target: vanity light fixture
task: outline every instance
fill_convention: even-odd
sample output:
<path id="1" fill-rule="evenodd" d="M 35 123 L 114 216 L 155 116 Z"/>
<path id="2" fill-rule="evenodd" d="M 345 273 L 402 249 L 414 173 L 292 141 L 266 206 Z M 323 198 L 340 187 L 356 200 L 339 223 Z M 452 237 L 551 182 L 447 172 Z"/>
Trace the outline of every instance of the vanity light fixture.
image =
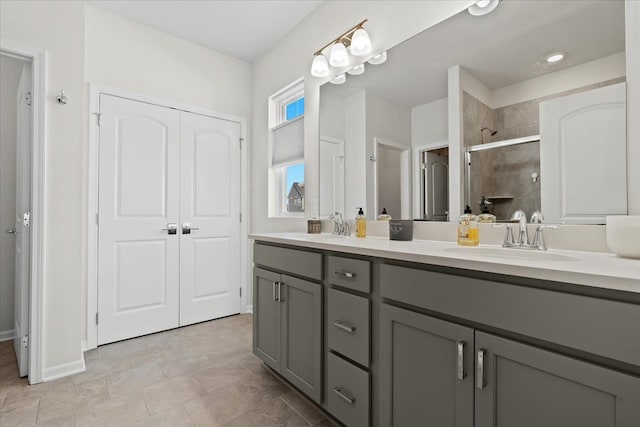
<path id="1" fill-rule="evenodd" d="M 480 0 L 473 5 L 468 8 L 469 13 L 474 16 L 480 16 L 488 14 L 493 11 L 497 7 L 501 0 Z"/>
<path id="2" fill-rule="evenodd" d="M 330 83 L 335 84 L 342 84 L 346 82 L 346 77 L 344 73 L 336 76 L 332 79 L 331 78 Z"/>
<path id="3" fill-rule="evenodd" d="M 347 71 L 348 74 L 353 75 L 360 75 L 364 73 L 365 69 L 365 65 L 364 64 L 360 64 L 356 66 Z"/>
<path id="4" fill-rule="evenodd" d="M 387 52 L 385 51 L 374 56 L 367 61 L 370 64 L 375 65 L 379 65 L 384 63 L 387 59 Z"/>
<path id="5" fill-rule="evenodd" d="M 372 46 L 370 38 L 363 25 L 369 20 L 365 19 L 360 22 L 331 41 L 314 53 L 314 57 L 311 68 L 311 74 L 316 77 L 325 77 L 329 75 L 329 65 L 336 67 L 346 67 L 349 63 L 349 54 L 356 56 L 364 56 L 368 54 L 372 51 Z M 328 62 L 322 51 L 331 46 Z"/>

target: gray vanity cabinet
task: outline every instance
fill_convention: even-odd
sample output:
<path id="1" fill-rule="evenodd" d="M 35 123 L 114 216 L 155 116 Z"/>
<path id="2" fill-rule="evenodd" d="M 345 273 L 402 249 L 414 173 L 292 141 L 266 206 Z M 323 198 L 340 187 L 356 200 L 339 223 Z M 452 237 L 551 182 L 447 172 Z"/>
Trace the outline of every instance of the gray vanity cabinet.
<path id="1" fill-rule="evenodd" d="M 637 427 L 640 423 L 640 379 L 602 367 L 482 332 L 476 332 L 475 343 L 476 359 L 476 390 L 475 399 L 476 427 L 518 426 L 523 427 L 565 427 L 569 426 L 592 427 Z"/>
<path id="2" fill-rule="evenodd" d="M 380 324 L 379 411 L 379 426 L 408 426 L 473 427 L 473 363 L 474 333 L 473 329 L 437 319 L 385 304 L 380 304 Z"/>
<path id="3" fill-rule="evenodd" d="M 261 245 L 254 245 L 254 264 L 261 266 L 254 268 L 253 352 L 275 371 L 316 402 L 320 403 L 322 399 L 322 353 L 323 339 L 322 332 L 323 288 L 322 284 L 285 274 L 287 272 L 319 281 L 322 276 L 322 256 L 318 253 Z"/>

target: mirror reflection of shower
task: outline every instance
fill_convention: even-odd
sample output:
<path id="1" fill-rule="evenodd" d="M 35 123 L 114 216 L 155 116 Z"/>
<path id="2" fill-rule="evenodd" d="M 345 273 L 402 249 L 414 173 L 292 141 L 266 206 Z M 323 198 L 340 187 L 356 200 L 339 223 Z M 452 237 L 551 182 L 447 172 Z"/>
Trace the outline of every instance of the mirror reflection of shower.
<path id="1" fill-rule="evenodd" d="M 494 136 L 495 135 L 499 132 L 498 131 L 487 127 L 483 127 L 480 131 L 481 135 L 481 143 L 484 144 L 484 131 L 487 130 L 490 132 L 490 136 Z"/>

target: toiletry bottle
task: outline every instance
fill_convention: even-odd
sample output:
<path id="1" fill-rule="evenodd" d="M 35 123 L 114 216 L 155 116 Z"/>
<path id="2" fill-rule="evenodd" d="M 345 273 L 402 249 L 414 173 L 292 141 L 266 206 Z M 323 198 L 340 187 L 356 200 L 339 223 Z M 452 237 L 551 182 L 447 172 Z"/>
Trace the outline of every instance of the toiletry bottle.
<path id="1" fill-rule="evenodd" d="M 387 220 L 387 221 L 392 219 L 391 215 L 388 214 L 385 207 L 384 209 L 383 207 L 381 214 L 376 218 L 379 220 Z"/>
<path id="2" fill-rule="evenodd" d="M 359 209 L 358 213 L 356 217 L 356 237 L 358 238 L 362 238 L 366 237 L 366 217 L 364 213 L 362 208 L 357 208 Z"/>
<path id="3" fill-rule="evenodd" d="M 485 198 L 482 198 L 480 203 L 481 209 L 481 214 L 477 218 L 477 223 L 496 223 L 496 216 L 490 213 L 490 206 L 493 204 Z"/>
<path id="4" fill-rule="evenodd" d="M 460 217 L 458 229 L 458 244 L 465 246 L 475 246 L 479 244 L 479 234 L 477 225 L 476 220 L 476 216 L 472 214 L 469 206 L 467 205 L 464 211 L 464 214 Z"/>

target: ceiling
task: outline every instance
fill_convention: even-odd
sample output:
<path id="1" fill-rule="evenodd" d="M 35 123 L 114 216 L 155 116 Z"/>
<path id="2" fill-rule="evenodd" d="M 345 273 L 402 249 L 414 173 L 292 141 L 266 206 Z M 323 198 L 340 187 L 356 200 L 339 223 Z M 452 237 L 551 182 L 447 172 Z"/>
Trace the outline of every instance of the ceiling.
<path id="1" fill-rule="evenodd" d="M 235 0 L 229 1 L 197 0 L 88 0 L 89 4 L 162 31 L 229 55 L 251 62 L 257 59 L 280 40 L 323 1 L 312 0 Z"/>
<path id="2" fill-rule="evenodd" d="M 389 51 L 387 63 L 377 66 L 367 64 L 365 74 L 358 76 L 347 76 L 347 82 L 342 85 L 324 84 L 322 93 L 347 96 L 363 89 L 399 106 L 412 107 L 447 97 L 447 70 L 452 66 L 461 65 L 492 90 L 620 52 L 625 51 L 624 26 L 624 1 L 591 1 L 558 0 L 553 1 L 502 1 L 494 12 L 485 16 L 475 17 L 464 11 L 400 44 Z M 567 53 L 567 58 L 551 67 L 541 60 L 545 55 L 559 49 Z"/>

